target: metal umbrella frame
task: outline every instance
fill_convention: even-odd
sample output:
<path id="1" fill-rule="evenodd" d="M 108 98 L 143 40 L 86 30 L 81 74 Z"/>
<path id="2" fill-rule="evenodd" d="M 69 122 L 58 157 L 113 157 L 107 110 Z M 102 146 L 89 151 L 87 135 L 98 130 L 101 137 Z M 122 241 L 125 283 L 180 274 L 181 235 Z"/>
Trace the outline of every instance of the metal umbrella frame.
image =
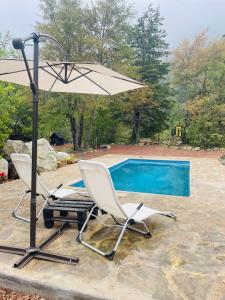
<path id="1" fill-rule="evenodd" d="M 29 83 L 33 98 L 33 111 L 32 134 L 32 165 L 30 215 L 30 244 L 28 248 L 23 248 L 0 245 L 0 252 L 3 252 L 22 255 L 22 258 L 17 261 L 13 266 L 17 268 L 22 268 L 34 258 L 50 261 L 71 264 L 77 264 L 80 259 L 55 254 L 45 251 L 42 249 L 58 237 L 70 226 L 69 223 L 65 223 L 60 229 L 56 231 L 43 242 L 37 246 L 36 237 L 36 191 L 37 169 L 37 149 L 38 127 L 38 114 L 39 88 L 39 70 L 43 70 L 46 75 L 48 74 L 53 80 L 47 90 L 60 91 L 62 85 L 58 87 L 59 90 L 53 90 L 58 83 L 64 85 L 73 83 L 77 80 L 87 80 L 83 82 L 83 94 L 85 91 L 85 84 L 90 83 L 94 90 L 92 94 L 112 95 L 121 92 L 144 87 L 145 85 L 113 71 L 102 66 L 90 63 L 72 63 L 67 61 L 67 53 L 63 46 L 54 38 L 46 34 L 33 33 L 23 39 L 19 38 L 13 40 L 13 47 L 16 49 L 21 51 L 24 63 L 25 63 L 25 69 L 2 73 L 2 80 L 0 76 L 0 80 L 26 85 L 28 84 L 17 82 L 17 79 L 10 79 L 10 74 L 16 74 L 25 71 L 28 75 Z M 56 44 L 65 56 L 65 62 L 48 64 L 48 62 L 39 65 L 39 43 L 41 39 L 46 39 L 51 41 Z M 118 91 L 115 88 L 115 83 L 113 88 L 113 83 L 105 86 L 110 87 L 110 91 L 105 88 L 91 77 L 94 72 L 98 78 L 105 75 L 108 76 L 116 83 L 123 82 Z M 31 62 L 27 60 L 25 52 L 25 43 L 29 41 L 33 41 L 33 66 L 31 66 Z M 74 91 L 72 89 L 67 92 L 74 93 L 79 91 Z M 32 77 L 31 70 L 34 72 Z M 105 82 L 103 77 L 103 82 Z"/>

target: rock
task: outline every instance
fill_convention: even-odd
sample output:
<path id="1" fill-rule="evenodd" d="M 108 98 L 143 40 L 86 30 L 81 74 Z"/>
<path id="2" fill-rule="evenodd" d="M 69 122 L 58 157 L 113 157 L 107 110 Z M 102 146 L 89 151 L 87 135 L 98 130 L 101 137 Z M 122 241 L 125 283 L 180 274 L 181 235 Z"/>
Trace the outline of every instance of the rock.
<path id="1" fill-rule="evenodd" d="M 191 146 L 187 146 L 182 148 L 184 149 L 182 150 L 189 150 L 187 151 L 192 150 L 192 147 Z"/>
<path id="2" fill-rule="evenodd" d="M 2 158 L 0 160 L 0 173 L 5 173 L 6 177 L 7 179 L 8 177 L 8 161 L 6 159 Z"/>
<path id="3" fill-rule="evenodd" d="M 223 165 L 225 165 L 225 155 L 223 155 L 219 158 L 218 159 Z"/>
<path id="4" fill-rule="evenodd" d="M 62 161 L 66 160 L 70 158 L 70 155 L 68 153 L 62 152 L 58 152 L 56 153 L 57 161 Z"/>
<path id="5" fill-rule="evenodd" d="M 57 156 L 55 151 L 48 141 L 46 139 L 42 138 L 37 141 L 38 155 L 37 160 L 38 170 L 41 171 L 48 171 L 55 170 L 57 167 Z M 31 157 L 32 151 L 32 142 L 30 142 L 25 144 L 26 146 L 26 150 L 29 154 Z"/>
<path id="6" fill-rule="evenodd" d="M 108 145 L 103 144 L 105 145 L 100 145 L 99 149 L 100 147 L 100 149 L 111 150 L 111 147 L 112 146 Z"/>
<path id="7" fill-rule="evenodd" d="M 19 177 L 19 176 L 12 161 L 9 162 L 8 174 L 8 178 L 11 179 L 18 179 Z"/>
<path id="8" fill-rule="evenodd" d="M 196 151 L 200 151 L 201 150 L 200 147 L 193 147 L 192 150 Z"/>
<path id="9" fill-rule="evenodd" d="M 10 161 L 10 155 L 13 153 L 24 153 L 28 154 L 27 149 L 24 142 L 23 142 L 19 140 L 7 140 L 7 141 L 3 149 L 4 155 L 7 160 Z"/>

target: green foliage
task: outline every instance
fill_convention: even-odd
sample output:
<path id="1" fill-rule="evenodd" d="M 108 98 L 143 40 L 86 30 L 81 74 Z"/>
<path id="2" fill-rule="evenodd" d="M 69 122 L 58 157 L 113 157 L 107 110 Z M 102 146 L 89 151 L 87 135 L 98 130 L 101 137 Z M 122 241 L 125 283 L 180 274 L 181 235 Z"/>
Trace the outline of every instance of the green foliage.
<path id="1" fill-rule="evenodd" d="M 30 129 L 30 123 L 23 124 L 23 122 L 29 118 L 27 113 L 28 111 L 26 106 L 23 106 L 23 104 L 28 102 L 24 99 L 22 91 L 24 91 L 23 89 L 19 88 L 12 84 L 0 83 L 0 142 L 0 149 L 3 147 L 5 142 L 12 133 L 23 130 Z M 11 42 L 11 37 L 9 32 L 4 35 L 0 33 L 0 57 L 16 57 L 16 52 L 12 49 Z"/>
<path id="2" fill-rule="evenodd" d="M 26 93 L 24 89 L 18 88 L 11 84 L 5 84 L 1 83 L 0 86 L 0 116 L 1 114 L 0 123 L 0 149 L 3 147 L 5 142 L 11 134 L 24 134 L 29 136 L 31 132 L 31 110 Z"/>
<path id="3" fill-rule="evenodd" d="M 75 149 L 92 145 L 106 143 L 113 143 L 138 142 L 139 137 L 150 137 L 166 128 L 168 121 L 168 113 L 172 104 L 168 98 L 170 88 L 165 78 L 168 72 L 168 64 L 163 60 L 168 54 L 168 45 L 165 41 L 166 36 L 165 31 L 161 29 L 162 24 L 159 9 L 155 9 L 150 5 L 142 17 L 136 20 L 132 7 L 123 0 L 97 0 L 90 4 L 85 5 L 79 0 L 41 0 L 41 11 L 42 21 L 36 27 L 38 31 L 48 33 L 57 39 L 67 51 L 69 60 L 76 61 L 97 61 L 106 65 L 121 73 L 136 79 L 145 81 L 149 87 L 145 89 L 122 94 L 110 98 L 89 95 L 53 94 L 40 93 L 39 118 L 39 136 L 47 138 L 54 132 L 62 134 L 68 142 L 72 140 Z M 0 109 L 4 111 L 1 120 L 1 146 L 11 133 L 31 136 L 32 113 L 31 103 L 29 99 L 31 91 L 11 85 L 1 85 L 4 91 L 0 91 Z M 64 59 L 64 54 L 60 53 L 58 48 L 48 41 L 41 48 L 41 54 L 42 58 L 51 60 Z M 9 35 L 0 36 L 0 55 L 12 55 Z M 7 89 L 12 89 L 11 93 Z M 7 104 L 7 108 L 2 107 Z"/>
<path id="4" fill-rule="evenodd" d="M 168 73 L 169 64 L 161 60 L 168 55 L 168 45 L 165 40 L 166 38 L 166 34 L 162 27 L 162 19 L 160 16 L 160 12 L 159 8 L 154 9 L 151 3 L 142 17 L 138 19 L 137 24 L 134 25 L 131 34 L 131 44 L 135 51 L 135 62 L 138 67 L 137 70 L 140 78 L 149 84 L 152 92 L 151 98 L 148 97 L 150 103 L 146 103 L 145 107 L 140 120 L 140 116 L 138 112 L 138 117 L 140 121 L 140 135 L 143 137 L 152 137 L 154 134 L 163 130 L 167 127 L 168 118 L 171 107 L 171 102 L 168 98 L 171 94 L 171 90 L 168 83 L 165 78 Z M 137 143 L 138 139 L 135 133 L 138 131 L 134 122 L 133 133 L 133 141 Z M 135 111 L 136 117 L 133 119 L 137 119 L 137 110 Z"/>
<path id="5" fill-rule="evenodd" d="M 66 142 L 71 142 L 71 138 L 70 125 L 68 120 L 65 116 L 66 111 L 61 98 L 56 94 L 47 94 L 43 92 L 40 94 L 39 111 L 39 136 L 42 137 L 46 138 L 48 140 L 52 133 L 55 132 L 60 134 L 64 137 Z"/>
<path id="6" fill-rule="evenodd" d="M 159 8 L 154 9 L 152 5 L 150 4 L 147 9 L 143 16 L 139 18 L 136 25 L 134 25 L 131 38 L 131 45 L 135 48 L 136 58 L 136 63 L 139 67 L 139 71 L 141 78 L 151 84 L 151 85 L 158 84 L 161 79 L 164 79 L 165 75 L 168 74 L 168 68 L 169 64 L 161 60 L 169 54 L 168 50 L 169 44 L 165 42 L 166 36 L 166 32 L 161 28 L 163 24 L 162 25 L 163 18 L 160 17 L 160 12 Z"/>
<path id="7" fill-rule="evenodd" d="M 187 140 L 190 144 L 204 148 L 225 146 L 225 133 L 224 129 L 225 115 L 225 62 L 225 39 L 221 39 L 209 42 L 205 31 L 195 37 L 193 41 L 187 40 L 183 41 L 174 53 L 173 66 L 173 78 L 175 87 L 177 91 L 177 105 L 182 102 L 183 118 L 182 122 L 186 128 Z"/>
<path id="8" fill-rule="evenodd" d="M 0 57 L 16 57 L 18 56 L 16 52 L 12 47 L 11 40 L 11 35 L 8 31 L 6 34 L 2 34 L 0 31 Z"/>
<path id="9" fill-rule="evenodd" d="M 68 53 L 68 58 L 74 61 L 98 61 L 111 66 L 115 65 L 118 68 L 128 73 L 130 69 L 128 61 L 132 54 L 132 50 L 127 43 L 129 25 L 127 20 L 130 18 L 131 8 L 119 0 L 114 0 L 110 2 L 105 0 L 97 1 L 90 6 L 83 7 L 80 1 L 72 0 L 41 0 L 41 7 L 43 22 L 38 24 L 37 30 L 51 34 L 62 43 Z M 123 126 L 119 119 L 116 120 L 108 102 L 96 100 L 104 97 L 96 97 L 85 95 L 68 95 L 54 96 L 54 100 L 60 100 L 54 102 L 55 106 L 51 110 L 56 117 L 54 121 L 48 114 L 44 115 L 48 108 L 48 104 L 43 105 L 41 112 L 41 134 L 45 135 L 50 134 L 51 128 L 60 128 L 56 130 L 63 134 L 59 124 L 63 123 L 67 125 L 61 128 L 66 128 L 70 127 L 74 148 L 77 149 L 83 144 L 84 146 L 93 145 L 96 139 L 101 142 L 113 141 Z M 49 44 L 42 49 L 42 55 L 46 58 L 61 58 L 58 53 L 56 48 Z M 64 130 L 64 136 L 68 131 Z M 49 103 L 50 108 L 53 104 Z"/>
<path id="10" fill-rule="evenodd" d="M 212 97 L 203 97 L 195 99 L 192 103 L 188 103 L 187 108 L 191 121 L 188 127 L 187 132 L 187 138 L 192 145 L 196 146 L 200 146 L 203 148 L 216 147 L 225 146 L 225 104 L 219 102 L 216 98 Z"/>

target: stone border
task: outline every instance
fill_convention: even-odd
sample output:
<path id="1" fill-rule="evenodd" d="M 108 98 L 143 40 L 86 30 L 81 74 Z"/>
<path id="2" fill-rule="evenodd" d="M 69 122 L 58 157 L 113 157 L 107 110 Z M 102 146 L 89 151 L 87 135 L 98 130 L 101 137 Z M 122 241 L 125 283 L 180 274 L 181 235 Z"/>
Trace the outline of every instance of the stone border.
<path id="1" fill-rule="evenodd" d="M 53 286 L 41 283 L 35 282 L 37 281 L 21 279 L 16 276 L 8 275 L 0 273 L 0 286 L 5 287 L 3 288 L 8 288 L 16 292 L 21 292 L 32 295 L 36 294 L 36 295 L 44 297 L 50 300 L 102 300 L 106 300 L 106 298 L 102 298 L 96 297 L 90 294 L 77 292 L 74 290 L 64 289 L 60 288 L 56 288 Z"/>

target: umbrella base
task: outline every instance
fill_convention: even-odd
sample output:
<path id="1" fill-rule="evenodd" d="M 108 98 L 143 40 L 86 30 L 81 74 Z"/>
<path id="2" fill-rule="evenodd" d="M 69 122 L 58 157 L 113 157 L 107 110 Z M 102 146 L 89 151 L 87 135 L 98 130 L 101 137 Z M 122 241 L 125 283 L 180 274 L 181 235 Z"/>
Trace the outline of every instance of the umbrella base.
<path id="1" fill-rule="evenodd" d="M 21 269 L 33 259 L 41 259 L 43 260 L 55 262 L 74 265 L 78 263 L 80 259 L 66 256 L 59 255 L 44 251 L 43 250 L 44 247 L 48 245 L 61 235 L 64 231 L 70 227 L 70 223 L 64 223 L 62 227 L 56 231 L 51 235 L 43 242 L 38 246 L 40 247 L 32 248 L 23 248 L 7 246 L 0 245 L 0 252 L 10 253 L 13 254 L 22 255 L 22 259 L 21 257 L 14 265 L 15 268 Z"/>

